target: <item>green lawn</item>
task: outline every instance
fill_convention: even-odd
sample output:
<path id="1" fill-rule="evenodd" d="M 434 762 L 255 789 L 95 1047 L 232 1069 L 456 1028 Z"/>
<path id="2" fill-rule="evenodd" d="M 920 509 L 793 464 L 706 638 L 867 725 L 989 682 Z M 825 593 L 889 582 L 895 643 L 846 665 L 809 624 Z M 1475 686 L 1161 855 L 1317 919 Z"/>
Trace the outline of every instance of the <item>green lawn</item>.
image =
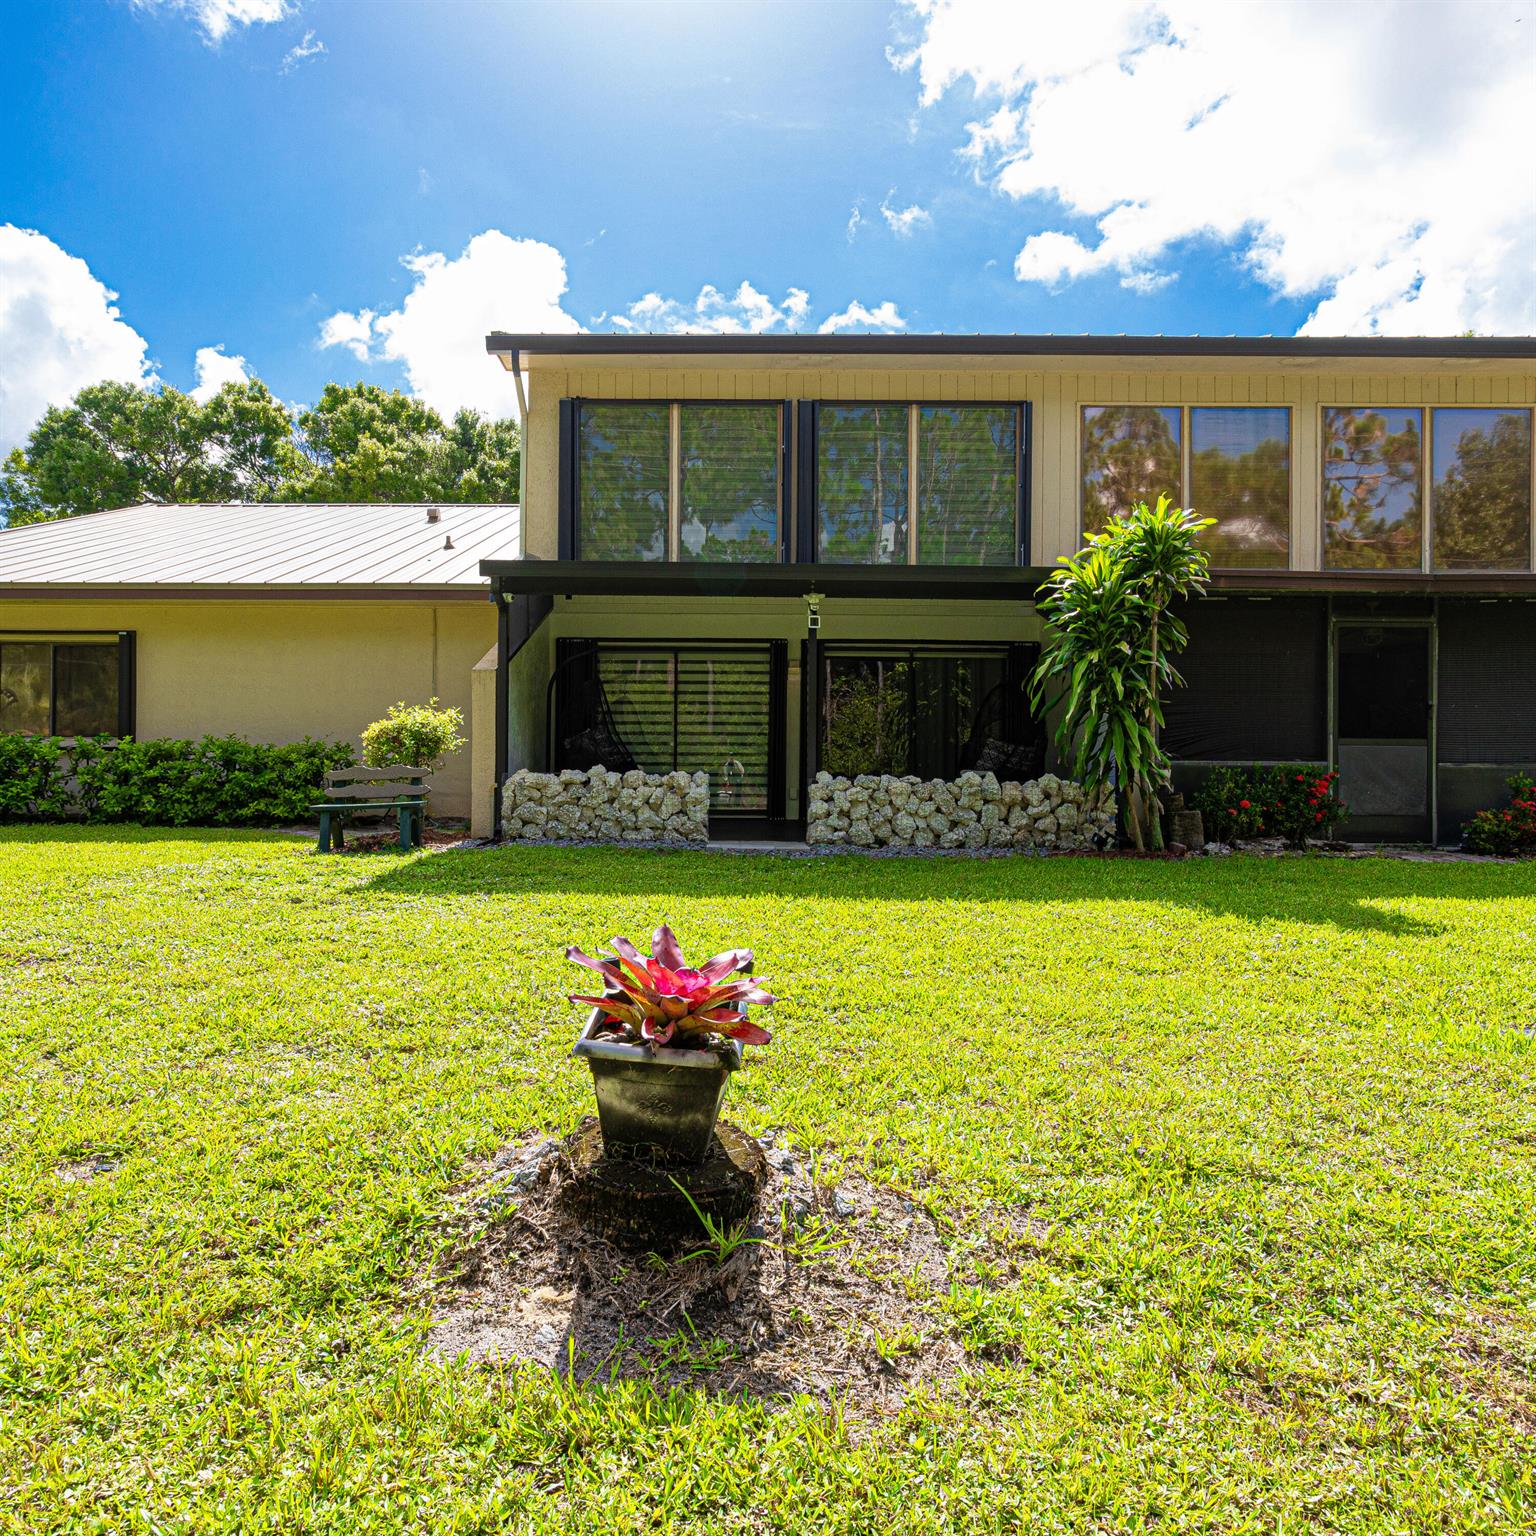
<path id="1" fill-rule="evenodd" d="M 104 1531 L 956 1532 L 1027 1531 L 1517 1532 L 1536 1522 L 1536 867 L 1230 858 L 1197 862 L 793 860 L 547 849 L 325 859 L 277 835 L 0 831 L 0 1331 L 0 1529 Z M 749 942 L 781 995 L 775 1040 L 732 1085 L 729 1114 L 909 1190 L 954 1224 L 956 1251 L 1002 1212 L 1032 1234 L 1000 1284 L 957 1286 L 942 1305 L 975 1359 L 975 1375 L 883 1419 L 839 1418 L 806 1401 L 770 1405 L 425 1362 L 423 1307 L 408 1298 L 446 1194 L 469 1162 L 530 1129 L 568 1130 L 590 1106 L 562 946 L 644 934 L 666 917 L 693 954 Z"/>

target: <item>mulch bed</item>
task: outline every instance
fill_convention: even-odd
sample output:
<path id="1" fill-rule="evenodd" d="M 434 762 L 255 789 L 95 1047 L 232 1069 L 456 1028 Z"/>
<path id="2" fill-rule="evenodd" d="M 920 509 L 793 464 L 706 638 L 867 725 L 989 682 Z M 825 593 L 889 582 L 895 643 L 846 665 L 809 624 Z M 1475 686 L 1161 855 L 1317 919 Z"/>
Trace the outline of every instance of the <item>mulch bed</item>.
<path id="1" fill-rule="evenodd" d="M 909 1196 L 845 1170 L 835 1187 L 814 1184 L 804 1155 L 774 1146 L 765 1138 L 769 1174 L 747 1240 L 724 1257 L 700 1251 L 673 1261 L 622 1251 L 569 1218 L 561 1208 L 559 1143 L 533 1140 L 507 1147 L 454 1195 L 444 1223 L 464 1234 L 425 1282 L 433 1312 L 426 1348 L 436 1357 L 499 1364 L 527 1363 L 568 1373 L 578 1380 L 642 1379 L 661 1389 L 678 1384 L 734 1397 L 838 1399 L 846 1410 L 869 1415 L 896 1411 L 917 1382 L 932 1387 L 961 1374 L 968 1359 L 937 1302 L 950 1283 L 956 1253 L 937 1220 Z"/>

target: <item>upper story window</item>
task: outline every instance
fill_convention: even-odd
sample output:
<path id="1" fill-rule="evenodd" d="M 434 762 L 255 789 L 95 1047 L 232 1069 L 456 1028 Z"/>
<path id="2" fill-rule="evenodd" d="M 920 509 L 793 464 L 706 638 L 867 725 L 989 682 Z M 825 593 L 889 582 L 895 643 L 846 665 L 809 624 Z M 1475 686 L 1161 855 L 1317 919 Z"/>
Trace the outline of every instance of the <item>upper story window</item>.
<path id="1" fill-rule="evenodd" d="M 679 403 L 580 401 L 576 406 L 574 501 L 577 557 L 595 560 L 775 561 L 781 556 L 783 516 L 783 407 L 773 403 Z"/>
<path id="2" fill-rule="evenodd" d="M 1532 414 L 1524 409 L 1347 406 L 1324 408 L 1322 421 L 1324 562 L 1329 569 L 1356 569 L 1524 571 L 1531 560 Z"/>
<path id="3" fill-rule="evenodd" d="M 124 662 L 132 655 L 119 636 L 64 638 L 22 635 L 0 637 L 0 733 L 71 737 L 131 734 L 131 723 L 125 717 Z"/>
<path id="4" fill-rule="evenodd" d="M 1154 502 L 1161 493 L 1217 523 L 1202 536 L 1202 544 L 1216 568 L 1285 568 L 1289 562 L 1290 494 L 1290 413 L 1287 407 L 1223 406 L 1136 406 L 1084 406 L 1082 414 L 1082 522 L 1085 535 L 1102 531 L 1113 517 L 1123 517 L 1138 501 Z"/>
<path id="5" fill-rule="evenodd" d="M 815 409 L 815 557 L 824 562 L 911 565 L 1013 565 L 1019 561 L 1024 453 L 1023 408 L 1016 404 L 821 404 Z"/>

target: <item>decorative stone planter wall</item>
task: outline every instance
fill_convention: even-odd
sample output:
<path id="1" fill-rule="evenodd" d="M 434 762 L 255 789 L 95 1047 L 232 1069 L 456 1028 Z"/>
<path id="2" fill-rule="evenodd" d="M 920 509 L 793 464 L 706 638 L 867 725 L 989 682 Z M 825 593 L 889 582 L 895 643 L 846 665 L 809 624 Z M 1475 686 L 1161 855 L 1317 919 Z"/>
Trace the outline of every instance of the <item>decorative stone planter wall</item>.
<path id="1" fill-rule="evenodd" d="M 822 772 L 809 787 L 807 834 L 809 843 L 916 849 L 1072 849 L 1093 847 L 1096 833 L 1113 840 L 1116 820 L 1113 797 L 1106 791 L 1093 795 L 1078 784 L 1048 774 L 1025 783 L 1000 782 L 993 773 L 966 772 L 953 781 L 870 775 L 849 779 Z"/>
<path id="2" fill-rule="evenodd" d="M 679 771 L 653 776 L 636 769 L 621 773 L 597 767 L 587 771 L 568 769 L 552 775 L 521 770 L 507 778 L 503 792 L 503 835 L 510 840 L 570 840 L 700 846 L 708 841 L 709 775 Z"/>

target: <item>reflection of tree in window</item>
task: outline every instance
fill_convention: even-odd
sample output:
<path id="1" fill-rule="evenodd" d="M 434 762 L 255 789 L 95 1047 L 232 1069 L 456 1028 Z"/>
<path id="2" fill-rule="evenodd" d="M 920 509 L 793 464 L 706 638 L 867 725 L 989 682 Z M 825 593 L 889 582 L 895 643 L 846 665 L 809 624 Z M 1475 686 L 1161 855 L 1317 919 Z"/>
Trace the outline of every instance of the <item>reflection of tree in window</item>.
<path id="1" fill-rule="evenodd" d="M 973 739 L 979 705 L 999 694 L 1006 680 L 1006 659 L 995 655 L 942 656 L 897 652 L 880 656 L 826 656 L 822 684 L 821 766 L 834 775 L 885 774 L 951 778 L 970 764 L 961 760 Z"/>
<path id="2" fill-rule="evenodd" d="M 683 405 L 680 409 L 681 459 L 680 555 L 684 559 L 730 562 L 773 561 L 779 557 L 779 409 L 771 405 Z"/>
<path id="3" fill-rule="evenodd" d="M 580 507 L 578 553 L 583 559 L 666 559 L 670 434 L 669 411 L 666 406 L 606 403 L 582 405 L 578 473 Z"/>
<path id="4" fill-rule="evenodd" d="M 1284 567 L 1288 562 L 1290 506 L 1289 481 L 1289 411 L 1283 408 L 1192 408 L 1190 505 L 1201 516 L 1216 519 L 1218 524 L 1200 537 L 1214 567 Z"/>
<path id="5" fill-rule="evenodd" d="M 836 563 L 906 564 L 908 521 L 908 415 L 906 406 L 823 406 L 818 413 L 817 437 L 819 525 L 818 550 L 821 560 Z"/>
<path id="6" fill-rule="evenodd" d="M 1330 569 L 1417 569 L 1421 563 L 1422 491 L 1421 480 L 1422 410 L 1378 409 L 1350 407 L 1324 410 L 1323 421 L 1325 560 Z"/>
<path id="7" fill-rule="evenodd" d="M 1436 568 L 1446 570 L 1525 570 L 1530 562 L 1531 512 L 1531 420 L 1529 412 L 1442 408 L 1434 412 L 1432 455 L 1433 491 L 1433 553 Z"/>
<path id="8" fill-rule="evenodd" d="M 1124 517 L 1139 502 L 1153 503 L 1163 493 L 1178 502 L 1181 496 L 1180 411 L 1177 407 L 1134 406 L 1085 407 L 1083 414 L 1083 529 L 1088 534 L 1103 531 L 1112 519 Z"/>
<path id="9" fill-rule="evenodd" d="M 1018 499 L 1017 436 L 1018 411 L 1013 407 L 938 406 L 922 408 L 918 414 L 918 563 L 940 565 L 1005 565 L 1017 562 L 1015 543 Z"/>

